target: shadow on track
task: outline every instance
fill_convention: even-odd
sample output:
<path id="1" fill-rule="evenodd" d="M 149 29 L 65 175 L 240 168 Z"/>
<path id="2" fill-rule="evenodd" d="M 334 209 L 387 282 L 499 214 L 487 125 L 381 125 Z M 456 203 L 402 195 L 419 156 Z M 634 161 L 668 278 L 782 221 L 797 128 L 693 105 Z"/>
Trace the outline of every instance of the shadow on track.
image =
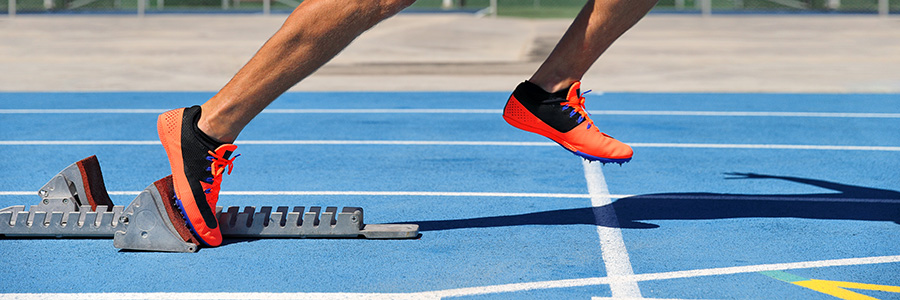
<path id="1" fill-rule="evenodd" d="M 900 224 L 900 191 L 849 185 L 821 180 L 793 177 L 746 173 L 725 173 L 731 176 L 725 179 L 777 179 L 829 189 L 839 193 L 764 195 L 700 193 L 668 193 L 639 195 L 620 199 L 611 204 L 618 218 L 618 225 L 601 216 L 609 210 L 609 206 L 558 210 L 512 215 L 463 219 L 403 222 L 419 224 L 421 232 L 468 228 L 479 228 L 533 225 L 589 225 L 626 228 L 658 228 L 658 225 L 641 221 L 664 220 L 702 220 L 736 218 L 794 218 L 875 221 L 890 221 Z"/>

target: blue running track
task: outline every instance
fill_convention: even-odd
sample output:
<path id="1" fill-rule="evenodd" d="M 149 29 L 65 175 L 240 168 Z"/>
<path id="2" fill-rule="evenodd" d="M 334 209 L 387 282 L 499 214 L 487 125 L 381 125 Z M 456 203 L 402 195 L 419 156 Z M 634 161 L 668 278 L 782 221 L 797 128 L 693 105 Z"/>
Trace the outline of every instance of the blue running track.
<path id="1" fill-rule="evenodd" d="M 364 206 L 367 223 L 419 223 L 423 236 L 415 240 L 350 240 L 322 239 L 229 240 L 222 246 L 190 254 L 119 252 L 108 239 L 0 239 L 0 298 L 24 297 L 161 298 L 335 298 L 572 299 L 643 298 L 670 299 L 833 299 L 834 288 L 858 298 L 900 299 L 900 153 L 900 94 L 668 94 L 626 93 L 588 94 L 587 105 L 599 129 L 635 147 L 635 158 L 624 166 L 588 164 L 545 138 L 509 127 L 499 115 L 508 94 L 483 92 L 286 93 L 242 132 L 233 174 L 225 177 L 219 206 Z M 126 206 L 138 191 L 170 172 L 163 149 L 156 142 L 155 119 L 164 110 L 200 103 L 213 94 L 202 92 L 129 92 L 125 93 L 0 93 L 0 207 L 37 204 L 36 190 L 62 168 L 86 156 L 97 155 L 114 202 Z"/>

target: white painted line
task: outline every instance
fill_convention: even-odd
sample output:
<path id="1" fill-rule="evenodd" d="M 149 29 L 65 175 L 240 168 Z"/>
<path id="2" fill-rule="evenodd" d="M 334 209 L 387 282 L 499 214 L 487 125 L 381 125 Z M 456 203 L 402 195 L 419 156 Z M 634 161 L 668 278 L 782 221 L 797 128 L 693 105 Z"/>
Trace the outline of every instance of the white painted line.
<path id="1" fill-rule="evenodd" d="M 831 118 L 900 118 L 900 113 L 841 113 L 819 112 L 775 112 L 733 111 L 651 111 L 629 110 L 607 110 L 595 112 L 593 110 L 590 114 L 607 115 L 626 115 L 635 116 L 639 115 L 648 116 L 705 116 L 728 117 L 808 117 Z"/>
<path id="2" fill-rule="evenodd" d="M 829 150 L 852 151 L 900 151 L 900 147 L 892 146 L 854 146 L 832 145 L 798 145 L 776 144 L 721 144 L 699 143 L 629 143 L 632 147 L 639 148 L 710 148 L 733 149 L 775 149 L 798 150 Z"/>
<path id="3" fill-rule="evenodd" d="M 501 114 L 503 110 L 497 109 L 265 109 L 260 113 L 269 114 Z M 0 109 L 0 114 L 160 114 L 170 109 Z"/>
<path id="4" fill-rule="evenodd" d="M 550 142 L 518 142 L 496 141 L 414 141 L 392 140 L 251 140 L 249 141 L 238 141 L 237 144 L 242 145 L 421 145 L 430 146 L 434 145 L 439 146 L 553 146 L 557 144 Z"/>
<path id="5" fill-rule="evenodd" d="M 499 197 L 522 198 L 590 198 L 590 195 L 586 194 L 546 193 L 509 193 L 487 192 L 434 192 L 412 191 L 221 191 L 219 195 L 244 196 L 423 196 L 446 197 Z M 37 195 L 36 191 L 0 191 L 0 196 L 10 196 Z M 141 191 L 108 191 L 108 195 L 138 195 Z"/>
<path id="6" fill-rule="evenodd" d="M 161 145 L 160 141 L 150 140 L 139 141 L 137 140 L 93 140 L 95 141 L 87 140 L 20 140 L 8 140 L 6 141 L 0 141 L 0 145 L 15 145 L 19 146 L 24 145 L 33 145 L 44 146 L 48 145 L 52 146 L 67 145 L 88 145 L 92 146 L 109 145 L 121 146 L 126 145 Z"/>
<path id="7" fill-rule="evenodd" d="M 675 298 L 631 298 L 609 297 L 592 297 L 591 300 L 703 300 L 701 299 L 695 299 Z"/>
<path id="8" fill-rule="evenodd" d="M 511 193 L 489 192 L 435 192 L 413 191 L 222 191 L 219 195 L 240 196 L 412 196 L 439 197 L 498 197 L 521 198 L 592 198 L 591 194 L 553 193 Z M 845 198 L 836 193 L 834 197 L 806 197 L 794 195 L 745 195 L 727 194 L 717 195 L 713 194 L 707 195 L 683 195 L 675 194 L 649 194 L 645 195 L 623 194 L 608 194 L 611 199 L 633 198 L 638 199 L 686 200 L 750 201 L 782 201 L 815 202 L 860 203 L 900 203 L 900 198 L 895 199 L 875 198 Z M 37 195 L 37 191 L 0 191 L 0 196 L 32 196 Z M 138 195 L 141 191 L 108 191 L 108 195 Z"/>
<path id="9" fill-rule="evenodd" d="M 841 197 L 840 194 L 834 194 L 834 197 L 826 197 L 826 194 L 820 194 L 816 196 L 805 197 L 801 195 L 751 195 L 729 194 L 716 194 L 694 195 L 672 193 L 674 194 L 623 195 L 614 195 L 621 198 L 648 199 L 673 200 L 706 200 L 729 201 L 776 201 L 799 202 L 825 202 L 848 203 L 900 203 L 900 198 L 851 198 Z"/>
<path id="10" fill-rule="evenodd" d="M 574 287 L 608 284 L 615 282 L 635 282 L 698 277 L 709 276 L 726 275 L 767 271 L 816 268 L 889 263 L 900 262 L 900 255 L 894 256 L 882 256 L 858 258 L 825 260 L 790 263 L 768 264 L 732 267 L 702 269 L 681 271 L 642 274 L 622 277 L 601 277 L 548 281 L 521 283 L 476 287 L 453 289 L 421 293 L 419 294 L 434 295 L 442 297 L 454 297 L 534 290 L 544 289 Z"/>
<path id="11" fill-rule="evenodd" d="M 599 110 L 590 112 L 595 115 L 659 116 L 702 116 L 725 117 L 806 117 L 829 118 L 900 118 L 900 113 L 877 113 L 791 112 L 741 111 L 669 111 L 635 110 Z M 407 108 L 409 109 L 265 109 L 261 113 L 282 114 L 501 114 L 502 110 L 496 109 L 425 109 Z M 161 114 L 169 109 L 0 109 L 0 114 Z"/>
<path id="12" fill-rule="evenodd" d="M 222 191 L 221 195 L 280 195 L 303 196 L 432 196 L 455 197 L 493 197 L 534 198 L 587 198 L 590 196 L 583 194 L 549 193 L 509 193 L 487 192 L 435 192 L 413 191 L 237 191 L 233 192 L 227 191 Z"/>
<path id="13" fill-rule="evenodd" d="M 605 265 L 607 275 L 613 277 L 629 276 L 634 275 L 630 260 L 615 211 L 602 170 L 599 163 L 591 163 L 587 161 L 582 161 L 586 181 L 592 204 L 595 219 L 598 224 L 606 224 L 610 226 L 595 226 L 600 240 L 602 259 Z M 609 284 L 613 297 L 636 298 L 642 298 L 640 290 L 636 281 L 622 281 Z"/>
<path id="14" fill-rule="evenodd" d="M 871 264 L 900 263 L 900 255 L 824 260 L 802 262 L 769 264 L 716 268 L 642 274 L 622 277 L 599 277 L 520 283 L 451 289 L 412 293 L 105 293 L 13 294 L 0 294 L 0 299 L 130 299 L 432 299 L 502 293 L 557 288 L 576 287 L 609 284 L 613 282 L 636 282 L 750 273 L 767 271 L 865 265 Z"/>
<path id="15" fill-rule="evenodd" d="M 513 142 L 491 141 L 406 141 L 384 140 L 242 140 L 237 142 L 238 145 L 404 145 L 447 146 L 552 146 L 557 144 L 550 142 Z M 160 142 L 155 140 L 99 140 L 95 141 L 83 140 L 39 140 L 23 141 L 0 141 L 0 145 L 160 145 Z"/>
<path id="16" fill-rule="evenodd" d="M 164 113 L 167 109 L 0 109 L 0 114 L 159 114 Z"/>
<path id="17" fill-rule="evenodd" d="M 424 141 L 382 140 L 242 140 L 237 142 L 238 145 L 394 145 L 417 146 L 509 146 L 530 147 L 557 146 L 552 142 L 524 142 L 502 141 Z M 726 149 L 764 149 L 787 150 L 823 150 L 846 151 L 881 151 L 900 152 L 900 146 L 855 146 L 833 145 L 801 145 L 779 144 L 723 144 L 701 143 L 629 143 L 632 147 L 639 148 L 703 148 Z M 33 145 L 39 146 L 54 145 L 93 145 L 97 146 L 106 145 L 160 145 L 160 141 L 152 140 L 7 140 L 0 141 L 0 145 L 14 146 Z"/>
<path id="18" fill-rule="evenodd" d="M 262 113 L 291 114 L 501 114 L 503 110 L 497 109 L 265 109 Z"/>
<path id="19" fill-rule="evenodd" d="M 34 300 L 43 299 L 89 300 L 135 299 L 140 300 L 159 300 L 163 299 L 182 300 L 225 299 L 241 300 L 246 299 L 279 299 L 302 300 L 316 300 L 321 299 L 325 300 L 340 299 L 376 299 L 380 300 L 399 299 L 440 299 L 419 294 L 387 293 L 382 294 L 374 293 L 369 294 L 365 293 L 29 293 L 27 294 L 0 294 L 0 299 Z"/>

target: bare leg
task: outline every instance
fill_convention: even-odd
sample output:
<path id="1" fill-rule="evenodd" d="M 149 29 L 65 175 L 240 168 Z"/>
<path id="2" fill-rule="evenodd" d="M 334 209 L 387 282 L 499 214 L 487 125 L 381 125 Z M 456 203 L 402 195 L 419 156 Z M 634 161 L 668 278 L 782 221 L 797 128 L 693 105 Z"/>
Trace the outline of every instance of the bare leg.
<path id="1" fill-rule="evenodd" d="M 568 88 L 574 82 L 579 80 L 599 57 L 614 41 L 635 24 L 654 6 L 657 0 L 589 0 L 549 56 L 529 81 L 549 92 L 553 92 Z"/>
<path id="2" fill-rule="evenodd" d="M 260 112 L 276 98 L 301 80 L 308 76 L 336 55 L 360 34 L 382 20 L 395 14 L 404 8 L 412 4 L 415 0 L 369 0 L 351 1 L 329 0 L 305 0 L 292 13 L 281 28 L 267 41 L 250 61 L 233 77 L 231 81 L 212 98 L 202 105 L 202 113 L 198 125 L 204 133 L 222 142 L 232 143 L 243 128 Z"/>

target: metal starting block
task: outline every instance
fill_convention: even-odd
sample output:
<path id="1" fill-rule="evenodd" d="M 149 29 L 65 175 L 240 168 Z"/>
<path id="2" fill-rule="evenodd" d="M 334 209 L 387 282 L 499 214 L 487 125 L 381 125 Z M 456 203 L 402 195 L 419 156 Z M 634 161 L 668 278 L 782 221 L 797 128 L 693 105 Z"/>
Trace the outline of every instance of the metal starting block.
<path id="1" fill-rule="evenodd" d="M 0 209 L 0 237 L 40 237 L 59 238 L 74 237 L 113 238 L 115 247 L 120 249 L 175 252 L 196 252 L 200 243 L 190 232 L 184 219 L 175 205 L 171 175 L 157 181 L 147 187 L 126 207 L 113 205 L 107 193 L 96 156 L 91 156 L 69 166 L 60 172 L 38 191 L 42 202 L 27 209 L 24 205 Z M 408 239 L 418 237 L 418 224 L 363 224 L 363 209 L 358 207 L 345 207 L 339 211 L 337 207 L 297 207 L 261 207 L 258 212 L 254 206 L 217 208 L 217 217 L 224 238 L 356 238 L 379 239 Z"/>

